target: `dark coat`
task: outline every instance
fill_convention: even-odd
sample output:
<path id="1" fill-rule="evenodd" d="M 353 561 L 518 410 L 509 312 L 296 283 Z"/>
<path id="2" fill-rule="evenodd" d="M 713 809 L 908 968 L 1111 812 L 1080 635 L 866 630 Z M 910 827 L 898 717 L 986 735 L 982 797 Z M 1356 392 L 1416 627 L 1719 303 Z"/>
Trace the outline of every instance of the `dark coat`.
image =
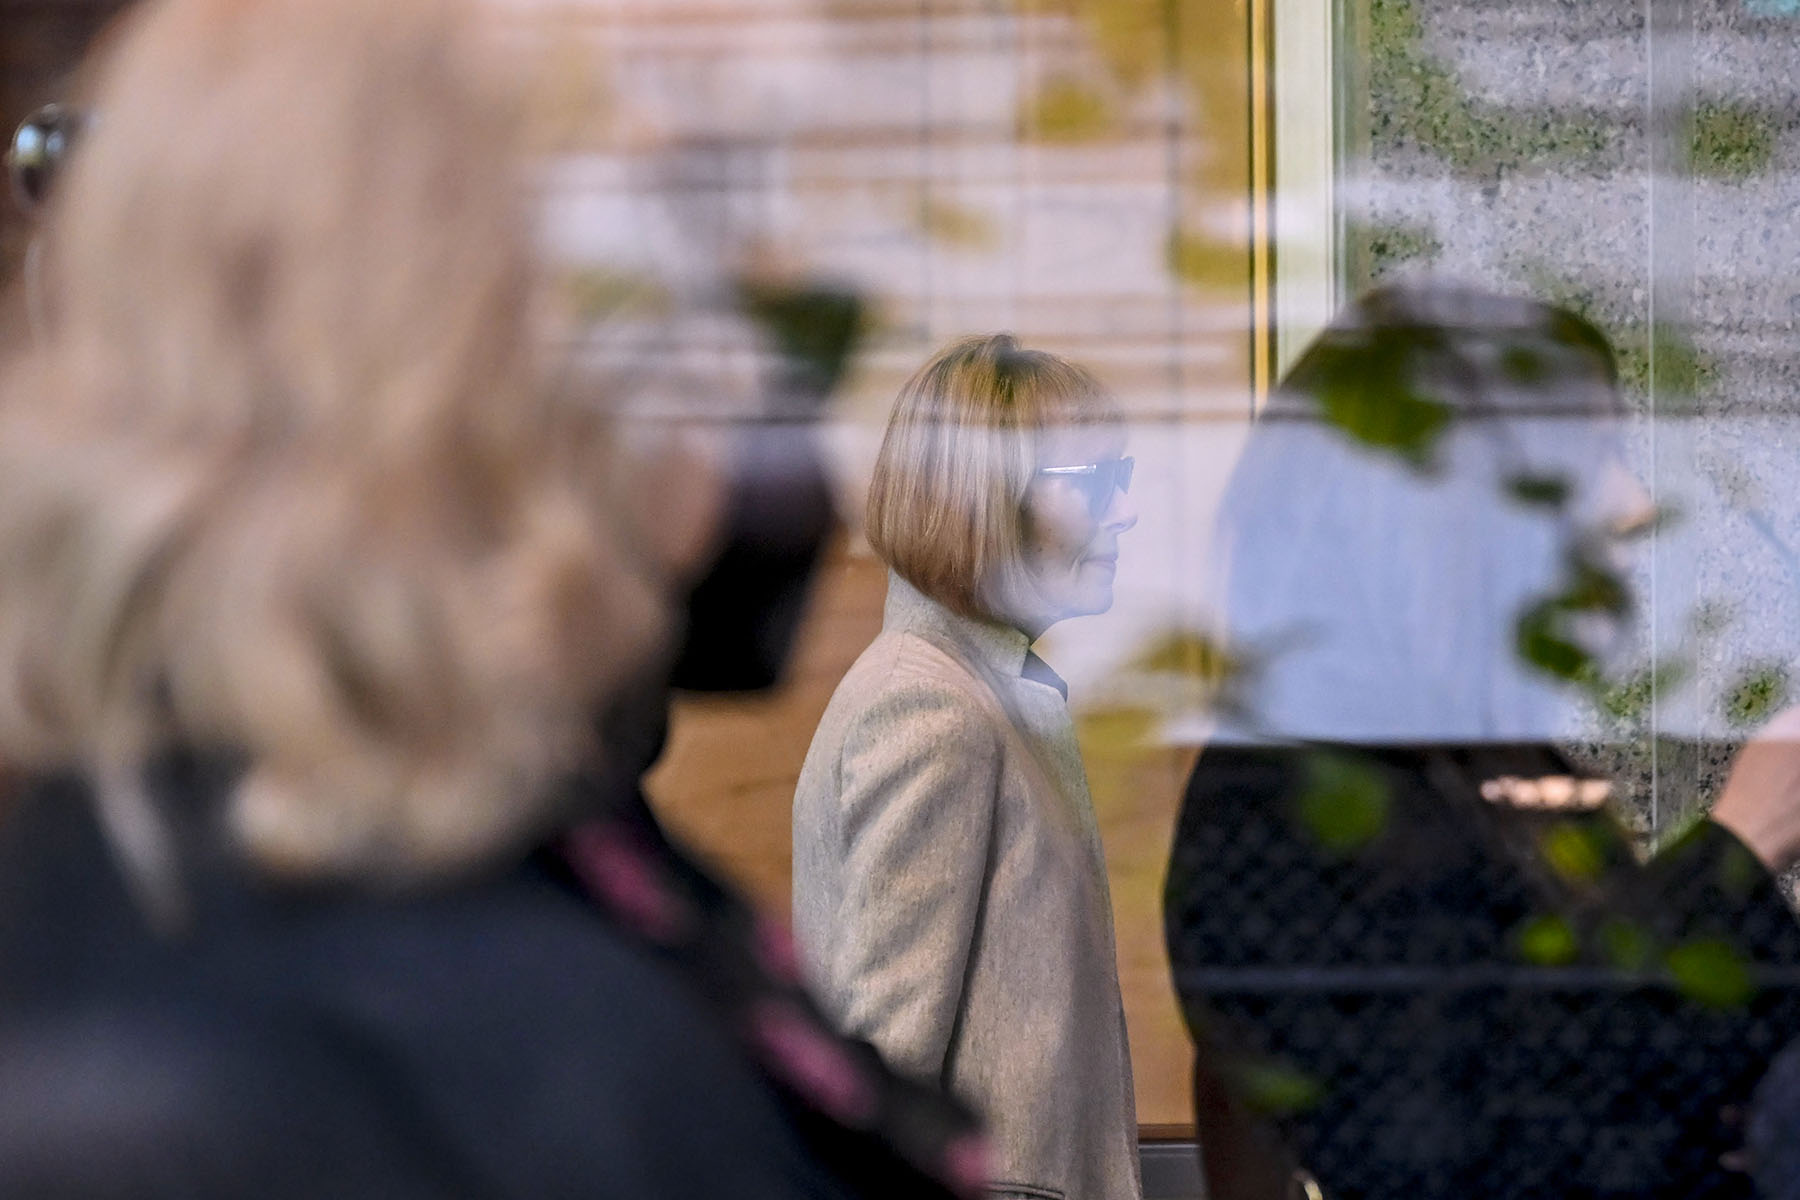
<path id="1" fill-rule="evenodd" d="M 1747 1150 L 1750 1168 L 1764 1200 L 1800 1200 L 1800 1041 L 1796 1041 L 1780 1054 L 1764 1076 L 1748 1121 Z"/>
<path id="2" fill-rule="evenodd" d="M 0 823 L 0 1196 L 48 1198 L 407 1197 L 828 1198 L 887 1193 L 841 1170 L 871 1156 L 852 1134 L 832 1135 L 782 1097 L 721 1015 L 719 997 L 605 915 L 556 856 L 540 853 L 518 867 L 405 898 L 328 891 L 272 892 L 203 854 L 187 868 L 193 919 L 174 936 L 156 936 L 145 924 L 108 856 L 83 789 L 68 782 L 31 787 Z M 890 1161 L 889 1187 L 947 1196 Z"/>
<path id="3" fill-rule="evenodd" d="M 1731 1110 L 1746 1103 L 1773 1051 L 1800 1029 L 1799 931 L 1774 882 L 1724 829 L 1705 822 L 1640 869 L 1620 828 L 1604 813 L 1559 816 L 1523 812 L 1481 799 L 1483 780 L 1569 773 L 1568 764 L 1546 746 L 1426 747 L 1380 748 L 1217 747 L 1204 752 L 1189 784 L 1167 884 L 1167 938 L 1185 1014 L 1201 1050 L 1196 1076 L 1204 1142 L 1210 1113 L 1226 1168 L 1254 1177 L 1243 1156 L 1282 1154 L 1314 1173 L 1327 1197 L 1747 1197 L 1750 1181 L 1719 1162 L 1743 1142 Z M 1268 1136 L 1256 1113 L 1273 1114 L 1282 1146 Z"/>

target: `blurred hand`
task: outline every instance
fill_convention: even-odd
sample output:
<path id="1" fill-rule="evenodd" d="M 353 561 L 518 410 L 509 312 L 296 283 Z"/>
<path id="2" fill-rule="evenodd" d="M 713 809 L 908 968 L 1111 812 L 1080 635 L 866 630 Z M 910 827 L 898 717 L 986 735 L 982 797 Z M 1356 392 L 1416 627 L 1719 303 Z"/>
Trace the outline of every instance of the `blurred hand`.
<path id="1" fill-rule="evenodd" d="M 1772 872 L 1780 873 L 1800 860 L 1800 705 L 1781 712 L 1747 742 L 1737 756 L 1723 793 L 1710 816 L 1742 840 Z"/>

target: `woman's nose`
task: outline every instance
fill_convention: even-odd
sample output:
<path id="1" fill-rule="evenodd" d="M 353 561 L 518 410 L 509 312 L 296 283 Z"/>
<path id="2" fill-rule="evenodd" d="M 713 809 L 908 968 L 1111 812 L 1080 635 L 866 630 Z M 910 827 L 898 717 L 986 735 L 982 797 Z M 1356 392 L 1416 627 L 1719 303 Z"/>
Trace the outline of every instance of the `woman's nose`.
<path id="1" fill-rule="evenodd" d="M 1137 523 L 1139 514 L 1135 503 L 1127 491 L 1115 488 L 1102 521 L 1103 527 L 1115 533 L 1121 533 L 1130 529 Z"/>

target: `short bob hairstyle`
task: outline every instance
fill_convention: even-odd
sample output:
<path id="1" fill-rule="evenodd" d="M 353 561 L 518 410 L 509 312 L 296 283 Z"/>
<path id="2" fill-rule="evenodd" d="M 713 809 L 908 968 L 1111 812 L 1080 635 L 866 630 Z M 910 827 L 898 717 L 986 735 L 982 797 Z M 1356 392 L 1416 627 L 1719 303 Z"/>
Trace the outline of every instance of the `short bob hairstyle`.
<path id="1" fill-rule="evenodd" d="M 868 498 L 864 527 L 873 549 L 899 575 L 935 601 L 963 615 L 985 619 L 1003 617 L 1036 589 L 1024 559 L 1024 506 L 1027 490 L 1042 461 L 1044 441 L 1057 428 L 1114 425 L 1121 419 L 1116 402 L 1087 370 L 1047 352 L 1023 349 L 1010 334 L 959 339 L 926 363 L 902 386 L 878 456 Z"/>
<path id="2" fill-rule="evenodd" d="M 269 873 L 387 883 L 474 867 L 541 834 L 557 820 L 554 778 L 589 754 L 594 712 L 651 648 L 663 619 L 655 587 L 629 566 L 622 499 L 599 495 L 607 441 L 597 419 L 549 398 L 529 321 L 536 290 L 514 104 L 472 11 L 458 0 L 159 0 L 133 9 L 98 67 L 95 121 L 53 197 L 45 243 L 50 318 L 43 339 L 0 392 L 0 760 L 15 771 L 75 770 L 93 781 L 102 817 L 141 878 L 155 817 L 140 791 L 146 764 L 178 748 L 246 764 L 223 813 L 240 852 Z"/>

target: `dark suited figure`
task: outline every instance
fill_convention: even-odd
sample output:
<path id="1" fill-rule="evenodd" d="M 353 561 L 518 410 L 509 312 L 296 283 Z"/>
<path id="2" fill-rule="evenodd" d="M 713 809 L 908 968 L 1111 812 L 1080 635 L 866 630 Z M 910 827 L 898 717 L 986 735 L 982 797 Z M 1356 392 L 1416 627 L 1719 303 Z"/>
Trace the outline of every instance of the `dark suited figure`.
<path id="1" fill-rule="evenodd" d="M 1579 693 L 1554 673 L 1580 674 L 1579 647 L 1605 648 L 1630 610 L 1601 531 L 1633 521 L 1640 506 L 1619 467 L 1617 374 L 1607 342 L 1588 322 L 1546 305 L 1449 288 L 1385 288 L 1354 304 L 1303 356 L 1255 429 L 1226 495 L 1219 528 L 1224 619 L 1232 642 L 1264 661 L 1200 758 L 1188 785 L 1166 887 L 1167 940 L 1185 1015 L 1197 1043 L 1196 1111 L 1214 1197 L 1552 1197 L 1749 1195 L 1749 1178 L 1720 1162 L 1743 1142 L 1729 1110 L 1746 1102 L 1771 1052 L 1800 1026 L 1800 999 L 1781 969 L 1800 962 L 1800 934 L 1767 869 L 1791 860 L 1788 850 L 1704 821 L 1643 867 L 1606 803 L 1609 787 L 1575 766 L 1558 746 L 1585 735 Z M 1794 802 L 1765 790 L 1746 804 Z"/>

